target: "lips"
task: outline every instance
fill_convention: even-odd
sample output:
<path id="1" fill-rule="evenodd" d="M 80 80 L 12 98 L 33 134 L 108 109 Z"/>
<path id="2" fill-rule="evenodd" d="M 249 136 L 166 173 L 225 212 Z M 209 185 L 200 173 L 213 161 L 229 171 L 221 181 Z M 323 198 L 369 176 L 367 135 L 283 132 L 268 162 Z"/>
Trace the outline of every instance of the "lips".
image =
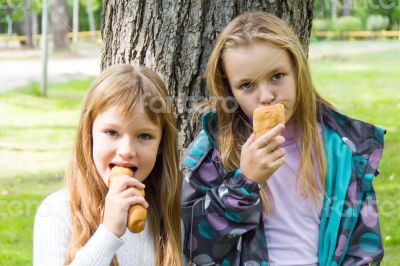
<path id="1" fill-rule="evenodd" d="M 139 168 L 135 165 L 130 163 L 124 162 L 114 162 L 109 165 L 110 169 L 111 169 L 116 166 L 128 168 L 132 170 L 134 174 L 137 170 Z"/>

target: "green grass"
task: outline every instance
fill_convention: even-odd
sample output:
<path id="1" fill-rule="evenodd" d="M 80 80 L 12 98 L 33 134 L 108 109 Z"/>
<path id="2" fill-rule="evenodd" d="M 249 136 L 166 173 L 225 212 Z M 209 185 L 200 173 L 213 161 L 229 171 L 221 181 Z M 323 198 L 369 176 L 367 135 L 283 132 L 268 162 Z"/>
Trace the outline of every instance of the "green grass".
<path id="1" fill-rule="evenodd" d="M 0 94 L 0 253 L 0 265 L 30 265 L 32 258 L 32 232 L 34 215 L 38 206 L 45 196 L 63 186 L 63 173 L 72 149 L 76 126 L 78 122 L 80 103 L 92 80 L 92 79 L 50 85 L 48 98 L 40 98 L 40 89 L 37 83 Z M 400 61 L 400 49 L 387 47 L 378 51 L 359 52 L 352 54 L 346 50 L 346 44 L 340 43 L 342 49 L 336 49 L 338 42 L 331 43 L 331 48 L 324 56 L 311 56 L 310 64 L 315 84 L 321 94 L 334 104 L 341 111 L 351 116 L 380 126 L 387 129 L 383 159 L 379 167 L 381 173 L 374 183 L 379 205 L 381 227 L 384 241 L 385 253 L 384 265 L 399 265 L 400 257 L 400 200 L 397 194 L 400 189 L 400 133 L 400 115 L 400 67 L 395 63 Z"/>
<path id="2" fill-rule="evenodd" d="M 27 86 L 0 94 L 0 170 L 0 224 L 0 265 L 32 265 L 32 233 L 34 216 L 37 208 L 45 196 L 57 190 L 63 186 L 63 173 L 72 149 L 76 126 L 78 122 L 80 105 L 84 94 L 90 86 L 92 79 L 76 81 L 58 84 L 50 84 L 48 98 L 39 97 L 40 91 L 37 83 L 33 83 Z"/>
<path id="3" fill-rule="evenodd" d="M 378 51 L 359 52 L 342 56 L 342 49 L 335 49 L 335 44 L 327 55 L 318 57 L 311 57 L 310 65 L 315 86 L 323 97 L 327 99 L 335 105 L 337 109 L 345 114 L 387 129 L 385 137 L 385 146 L 382 160 L 379 166 L 380 174 L 374 181 L 374 187 L 376 191 L 382 235 L 384 240 L 385 256 L 383 265 L 399 265 L 400 257 L 400 198 L 397 193 L 400 189 L 400 114 L 400 68 L 398 64 L 400 60 L 400 51 L 398 43 L 392 48 L 388 47 Z"/>

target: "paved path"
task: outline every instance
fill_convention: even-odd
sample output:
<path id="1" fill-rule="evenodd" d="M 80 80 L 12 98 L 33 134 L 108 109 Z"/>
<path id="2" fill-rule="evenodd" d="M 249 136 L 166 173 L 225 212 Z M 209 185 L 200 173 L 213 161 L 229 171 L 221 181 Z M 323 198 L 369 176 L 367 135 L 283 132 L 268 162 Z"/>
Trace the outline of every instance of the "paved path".
<path id="1" fill-rule="evenodd" d="M 0 51 L 0 92 L 25 85 L 33 81 L 37 81 L 40 82 L 42 70 L 42 65 L 40 59 L 40 53 L 39 49 L 34 51 Z M 49 55 L 48 68 L 48 79 L 50 83 L 77 79 L 81 79 L 92 76 L 96 76 L 100 71 L 100 51 L 86 51 L 78 54 L 70 55 Z"/>

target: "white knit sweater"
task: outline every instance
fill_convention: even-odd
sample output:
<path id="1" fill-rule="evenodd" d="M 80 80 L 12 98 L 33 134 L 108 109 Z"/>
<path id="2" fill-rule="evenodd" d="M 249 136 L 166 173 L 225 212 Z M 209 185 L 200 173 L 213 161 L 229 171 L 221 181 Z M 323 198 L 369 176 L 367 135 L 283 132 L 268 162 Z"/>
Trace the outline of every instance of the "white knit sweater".
<path id="1" fill-rule="evenodd" d="M 37 211 L 35 218 L 33 237 L 33 266 L 53 266 L 64 265 L 65 258 L 69 241 L 71 237 L 69 203 L 69 196 L 67 190 L 63 189 L 50 195 L 42 202 Z M 123 266 L 132 265 L 155 265 L 155 257 L 153 245 L 153 240 L 147 225 L 145 230 L 137 234 L 132 234 L 128 229 L 120 239 L 110 232 L 101 224 L 95 233 L 87 243 L 77 252 L 74 261 L 69 265 L 78 266 L 84 266 L 97 265 L 95 266 L 109 265 L 115 253 L 118 259 L 119 265 Z"/>

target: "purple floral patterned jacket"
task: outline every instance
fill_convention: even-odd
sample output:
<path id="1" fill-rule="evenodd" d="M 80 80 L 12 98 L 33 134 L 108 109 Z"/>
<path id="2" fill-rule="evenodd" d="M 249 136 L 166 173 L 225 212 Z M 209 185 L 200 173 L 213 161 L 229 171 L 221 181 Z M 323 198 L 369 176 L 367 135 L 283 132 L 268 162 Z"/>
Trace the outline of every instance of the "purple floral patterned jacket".
<path id="1" fill-rule="evenodd" d="M 239 171 L 227 172 L 221 164 L 217 145 L 214 140 L 217 133 L 215 126 L 215 113 L 211 112 L 203 116 L 202 130 L 188 148 L 181 165 L 184 176 L 182 200 L 182 218 L 184 226 L 184 253 L 189 261 L 197 265 L 268 265 L 268 244 L 265 237 L 259 190 L 259 186 L 244 176 Z M 319 121 L 323 126 L 323 138 L 327 161 L 326 192 L 321 217 L 318 256 L 320 265 L 358 265 L 379 264 L 383 257 L 383 249 L 374 190 L 372 186 L 372 180 L 378 174 L 377 167 L 382 155 L 384 129 L 345 116 L 330 108 L 319 105 Z M 233 198 L 241 204 L 229 204 Z"/>

